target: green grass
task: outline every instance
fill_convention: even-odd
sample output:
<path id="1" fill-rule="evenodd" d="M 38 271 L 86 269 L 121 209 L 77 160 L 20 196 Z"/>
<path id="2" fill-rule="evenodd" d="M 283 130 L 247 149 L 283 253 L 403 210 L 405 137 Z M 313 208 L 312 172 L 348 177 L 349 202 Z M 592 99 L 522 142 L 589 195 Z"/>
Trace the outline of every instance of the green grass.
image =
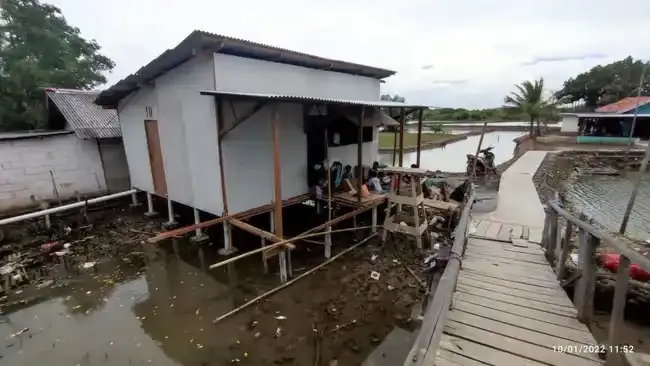
<path id="1" fill-rule="evenodd" d="M 379 148 L 382 149 L 393 148 L 394 144 L 394 138 L 397 137 L 398 141 L 397 143 L 399 147 L 399 134 L 395 134 L 391 132 L 380 132 L 378 137 L 379 143 Z M 422 133 L 422 137 L 421 140 L 422 144 L 430 142 L 443 142 L 448 140 L 454 137 L 454 135 L 446 133 Z M 415 147 L 417 146 L 417 133 L 404 133 L 404 148 Z"/>

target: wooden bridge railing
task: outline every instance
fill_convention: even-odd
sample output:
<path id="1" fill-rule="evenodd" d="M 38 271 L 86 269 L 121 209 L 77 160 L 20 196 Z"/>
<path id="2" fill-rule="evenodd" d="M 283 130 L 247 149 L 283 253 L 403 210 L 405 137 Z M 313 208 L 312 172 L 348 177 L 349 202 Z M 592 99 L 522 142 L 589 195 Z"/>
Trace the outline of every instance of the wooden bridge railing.
<path id="1" fill-rule="evenodd" d="M 441 278 L 437 284 L 432 284 L 431 292 L 428 296 L 432 296 L 432 302 L 423 302 L 423 304 L 430 303 L 424 311 L 424 317 L 420 331 L 414 344 L 405 361 L 403 366 L 424 366 L 434 365 L 447 316 L 456 287 L 462 259 L 467 243 L 468 232 L 470 224 L 470 213 L 472 206 L 476 199 L 475 188 L 471 184 L 467 199 L 463 202 L 460 220 L 454 232 L 454 240 L 449 259 Z"/>
<path id="2" fill-rule="evenodd" d="M 616 283 L 610 322 L 607 348 L 615 351 L 607 353 L 607 365 L 619 363 L 617 359 L 623 353 L 620 341 L 621 332 L 624 326 L 624 314 L 629 277 L 630 263 L 636 264 L 650 273 L 650 260 L 613 237 L 597 228 L 583 214 L 579 219 L 562 208 L 556 195 L 555 199 L 548 202 L 546 209 L 546 216 L 542 238 L 542 246 L 545 250 L 545 254 L 550 263 L 555 264 L 556 274 L 559 281 L 564 277 L 570 248 L 570 239 L 572 235 L 574 226 L 579 229 L 578 250 L 578 270 L 579 278 L 574 293 L 574 302 L 578 311 L 578 319 L 583 323 L 588 325 L 592 316 L 596 278 L 596 274 L 598 266 L 596 255 L 597 246 L 602 245 L 612 249 L 620 254 L 620 261 L 616 276 Z M 560 224 L 563 220 L 565 227 L 564 238 L 561 238 Z"/>

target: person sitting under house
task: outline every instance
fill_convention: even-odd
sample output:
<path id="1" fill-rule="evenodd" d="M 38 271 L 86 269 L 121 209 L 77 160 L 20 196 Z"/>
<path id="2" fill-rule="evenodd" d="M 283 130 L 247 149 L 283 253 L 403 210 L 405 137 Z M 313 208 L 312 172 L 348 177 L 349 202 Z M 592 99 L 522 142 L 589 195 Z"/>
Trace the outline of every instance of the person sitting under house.
<path id="1" fill-rule="evenodd" d="M 382 193 L 382 188 L 380 179 L 378 177 L 378 173 L 374 170 L 370 170 L 369 173 L 368 186 L 370 191 L 380 193 Z"/>
<path id="2" fill-rule="evenodd" d="M 344 168 L 342 176 L 342 180 L 349 179 L 353 178 L 352 177 L 352 169 L 351 165 L 346 165 Z"/>

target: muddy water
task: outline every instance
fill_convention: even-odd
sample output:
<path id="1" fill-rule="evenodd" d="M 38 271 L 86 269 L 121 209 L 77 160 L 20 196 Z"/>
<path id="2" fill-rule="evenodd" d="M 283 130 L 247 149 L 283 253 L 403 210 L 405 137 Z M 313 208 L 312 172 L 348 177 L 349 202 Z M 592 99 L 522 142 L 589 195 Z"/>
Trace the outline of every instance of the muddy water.
<path id="1" fill-rule="evenodd" d="M 474 154 L 481 136 L 470 136 L 467 139 L 452 143 L 443 148 L 430 149 L 421 151 L 421 167 L 430 170 L 440 170 L 446 172 L 465 172 L 466 154 Z M 516 144 L 512 139 L 522 136 L 525 132 L 502 132 L 498 132 L 486 133 L 482 146 L 486 147 L 491 145 L 495 147 L 493 151 L 496 156 L 495 164 L 498 165 L 512 158 Z M 416 163 L 416 152 L 404 154 L 404 166 L 409 166 Z M 392 153 L 380 153 L 379 158 L 381 163 L 392 165 Z"/>
<path id="2" fill-rule="evenodd" d="M 574 206 L 577 211 L 583 211 L 613 232 L 618 231 L 631 194 L 636 177 L 635 172 L 625 176 L 581 176 L 569 187 L 566 200 Z M 650 174 L 646 174 L 643 178 L 627 228 L 627 236 L 642 240 L 650 239 Z"/>
<path id="3" fill-rule="evenodd" d="M 418 285 L 395 259 L 391 250 L 386 251 L 373 245 L 361 247 L 301 281 L 217 324 L 212 320 L 279 284 L 276 264 L 270 261 L 271 273 L 264 277 L 260 258 L 256 256 L 237 262 L 236 276 L 228 279 L 227 270 L 203 272 L 196 265 L 196 249 L 182 241 L 179 259 L 167 245 L 164 250 L 154 248 L 155 257 L 127 280 L 115 283 L 109 273 L 89 274 L 76 279 L 75 283 L 20 309 L 10 310 L 0 318 L 0 365 L 29 366 L 46 363 L 51 366 L 174 365 L 190 366 L 239 364 L 248 365 L 312 365 L 318 347 L 322 365 L 336 359 L 339 365 L 359 365 L 369 355 L 376 359 L 402 359 L 409 347 L 401 346 L 396 351 L 382 351 L 382 355 L 370 355 L 398 325 L 405 326 L 411 307 L 418 299 Z M 316 248 L 315 252 L 298 254 L 293 257 L 294 273 L 298 275 L 322 260 L 322 251 Z M 382 274 L 379 280 L 369 280 L 369 273 L 374 270 Z M 316 347 L 313 328 L 323 334 Z M 210 249 L 206 255 L 210 264 L 216 255 Z M 379 257 L 373 261 L 368 260 L 374 253 Z M 372 365 L 389 365 L 373 361 Z"/>

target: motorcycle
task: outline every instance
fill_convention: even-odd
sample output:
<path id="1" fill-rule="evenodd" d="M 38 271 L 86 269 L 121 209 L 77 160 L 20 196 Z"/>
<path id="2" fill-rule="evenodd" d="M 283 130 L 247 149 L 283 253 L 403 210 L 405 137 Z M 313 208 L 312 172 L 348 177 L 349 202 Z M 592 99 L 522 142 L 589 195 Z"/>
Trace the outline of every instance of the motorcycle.
<path id="1" fill-rule="evenodd" d="M 486 176 L 489 174 L 496 174 L 496 166 L 494 165 L 495 157 L 494 153 L 491 151 L 495 148 L 492 146 L 480 150 L 479 153 L 478 159 L 476 163 L 476 175 L 479 176 L 481 175 Z M 472 175 L 472 170 L 474 166 L 474 162 L 475 156 L 471 154 L 467 154 L 466 171 L 468 175 Z"/>

